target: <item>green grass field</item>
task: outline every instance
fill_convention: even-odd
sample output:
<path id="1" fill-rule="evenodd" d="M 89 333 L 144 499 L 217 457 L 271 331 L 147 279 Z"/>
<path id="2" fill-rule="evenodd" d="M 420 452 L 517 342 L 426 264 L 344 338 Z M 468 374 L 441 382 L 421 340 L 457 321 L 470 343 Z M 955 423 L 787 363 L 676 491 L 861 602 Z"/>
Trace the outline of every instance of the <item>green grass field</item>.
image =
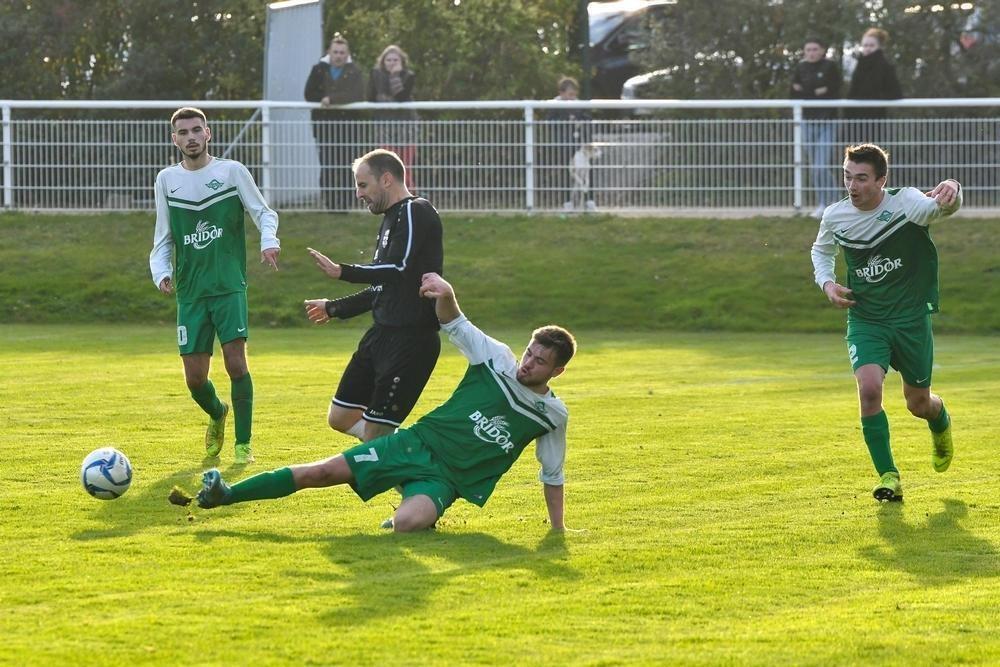
<path id="1" fill-rule="evenodd" d="M 459 500 L 432 533 L 398 536 L 378 530 L 396 498 L 390 493 L 364 505 L 346 488 L 304 492 L 283 500 L 188 513 L 164 500 L 174 483 L 194 488 L 202 468 L 203 417 L 187 395 L 170 326 L 0 325 L 0 534 L 0 664 L 63 664 L 411 664 L 664 665 L 997 664 L 1000 642 L 996 630 L 1000 567 L 1000 486 L 995 473 L 1000 354 L 995 338 L 938 335 L 935 386 L 945 397 L 955 420 L 956 460 L 946 474 L 931 471 L 927 428 L 905 412 L 895 373 L 888 378 L 886 404 L 907 497 L 904 504 L 877 505 L 869 495 L 875 476 L 863 445 L 842 334 L 641 333 L 580 328 L 580 353 L 554 387 L 571 409 L 566 522 L 582 532 L 550 535 L 531 448 L 481 510 Z M 257 392 L 255 434 L 258 462 L 243 472 L 232 468 L 229 447 L 222 468 L 232 477 L 327 456 L 350 444 L 325 426 L 326 404 L 359 334 L 356 328 L 257 329 L 252 331 L 251 364 Z M 123 448 L 135 465 L 135 482 L 125 497 L 108 503 L 89 498 L 79 485 L 79 463 L 87 452 L 106 443 Z M 448 345 L 415 414 L 420 415 L 448 395 L 465 368 L 462 358 Z M 526 339 L 527 326 L 492 332 L 519 349 Z M 218 367 L 212 375 L 225 392 L 229 383 Z"/>
<path id="2" fill-rule="evenodd" d="M 502 326 L 541 316 L 575 328 L 633 331 L 732 331 L 841 332 L 844 315 L 831 308 L 814 283 L 809 251 L 818 227 L 812 218 L 729 220 L 689 220 L 595 216 L 547 217 L 517 216 L 499 217 L 444 214 L 445 274 L 459 288 L 463 304 L 485 326 Z M 169 324 L 175 320 L 173 299 L 159 296 L 149 279 L 148 256 L 152 241 L 153 217 L 149 214 L 60 215 L 0 214 L 0 323 L 120 322 Z M 309 245 L 342 262 L 368 262 L 379 220 L 370 215 L 337 216 L 293 214 L 281 216 L 281 272 L 273 274 L 254 261 L 259 238 L 255 229 L 248 233 L 250 322 L 257 327 L 307 326 L 301 305 L 302 299 L 347 294 L 357 287 L 332 283 L 316 269 L 304 249 Z M 935 319 L 935 331 L 970 334 L 1000 334 L 1000 255 L 997 251 L 1000 219 L 957 218 L 935 224 L 932 233 L 941 255 L 942 311 Z"/>

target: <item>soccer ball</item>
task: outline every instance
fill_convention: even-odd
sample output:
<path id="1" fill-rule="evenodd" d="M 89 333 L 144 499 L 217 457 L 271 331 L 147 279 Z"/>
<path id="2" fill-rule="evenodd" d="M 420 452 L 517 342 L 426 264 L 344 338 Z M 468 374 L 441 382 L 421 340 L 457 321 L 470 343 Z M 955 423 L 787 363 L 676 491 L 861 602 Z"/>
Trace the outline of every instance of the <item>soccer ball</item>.
<path id="1" fill-rule="evenodd" d="M 128 490 L 132 480 L 132 467 L 128 458 L 120 451 L 112 447 L 105 447 L 94 450 L 84 458 L 81 469 L 81 481 L 85 490 L 93 497 L 103 500 L 108 500 L 118 498 Z"/>

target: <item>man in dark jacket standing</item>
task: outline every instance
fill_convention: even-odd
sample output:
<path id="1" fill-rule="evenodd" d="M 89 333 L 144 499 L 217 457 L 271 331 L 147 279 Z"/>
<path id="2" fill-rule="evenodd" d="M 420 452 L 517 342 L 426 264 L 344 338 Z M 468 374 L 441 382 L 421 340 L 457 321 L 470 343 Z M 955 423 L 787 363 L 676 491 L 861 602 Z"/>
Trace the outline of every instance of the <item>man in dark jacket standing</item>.
<path id="1" fill-rule="evenodd" d="M 836 201 L 837 194 L 831 168 L 833 156 L 837 121 L 837 109 L 833 108 L 803 109 L 802 138 L 810 165 L 811 184 L 816 196 L 817 205 L 811 216 L 820 219 L 826 207 Z M 842 78 L 839 66 L 833 61 L 825 57 L 827 46 L 818 38 L 808 38 L 803 45 L 803 60 L 799 62 L 793 72 L 790 98 L 811 100 L 840 98 Z"/>
<path id="2" fill-rule="evenodd" d="M 320 186 L 324 202 L 328 210 L 342 212 L 353 208 L 355 203 L 353 176 L 351 170 L 352 159 L 359 153 L 357 121 L 362 117 L 359 112 L 328 108 L 334 105 L 342 105 L 365 100 L 365 89 L 363 73 L 359 67 L 350 60 L 349 43 L 337 32 L 330 43 L 327 54 L 311 69 L 303 95 L 307 101 L 320 103 L 322 108 L 312 109 L 313 134 L 319 150 L 319 159 L 321 167 Z"/>

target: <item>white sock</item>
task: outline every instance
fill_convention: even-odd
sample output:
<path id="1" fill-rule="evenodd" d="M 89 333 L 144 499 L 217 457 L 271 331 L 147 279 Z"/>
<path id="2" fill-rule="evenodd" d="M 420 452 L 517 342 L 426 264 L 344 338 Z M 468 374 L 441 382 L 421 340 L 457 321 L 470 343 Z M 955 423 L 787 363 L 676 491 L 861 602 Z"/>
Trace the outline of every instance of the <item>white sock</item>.
<path id="1" fill-rule="evenodd" d="M 363 442 L 364 441 L 365 427 L 365 422 L 363 419 L 359 419 L 353 426 L 346 431 L 346 434 L 352 435 L 358 439 Z"/>

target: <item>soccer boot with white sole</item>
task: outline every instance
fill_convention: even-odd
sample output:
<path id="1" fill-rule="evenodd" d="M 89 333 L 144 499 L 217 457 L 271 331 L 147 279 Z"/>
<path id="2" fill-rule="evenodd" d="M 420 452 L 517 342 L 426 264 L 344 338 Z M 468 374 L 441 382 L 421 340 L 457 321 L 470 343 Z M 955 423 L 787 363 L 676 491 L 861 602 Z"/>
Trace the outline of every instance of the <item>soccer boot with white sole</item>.
<path id="1" fill-rule="evenodd" d="M 951 423 L 948 426 L 943 432 L 938 433 L 932 432 L 932 440 L 933 444 L 932 455 L 932 464 L 935 471 L 940 473 L 946 471 L 950 466 L 954 453 Z"/>
<path id="2" fill-rule="evenodd" d="M 210 457 L 218 457 L 221 451 L 224 441 L 226 420 L 230 410 L 229 405 L 222 401 L 223 413 L 218 419 L 211 419 L 206 431 L 205 440 L 206 454 Z"/>
<path id="3" fill-rule="evenodd" d="M 222 478 L 221 473 L 216 469 L 212 469 L 205 472 L 202 479 L 202 488 L 197 495 L 197 500 L 198 506 L 204 509 L 211 509 L 225 504 L 231 492 L 230 488 Z"/>
<path id="4" fill-rule="evenodd" d="M 235 443 L 235 453 L 234 464 L 247 464 L 253 462 L 255 459 L 253 455 L 250 443 Z"/>
<path id="5" fill-rule="evenodd" d="M 890 472 L 884 473 L 881 477 L 880 482 L 872 489 L 873 497 L 880 502 L 885 501 L 901 501 L 903 497 L 902 489 L 900 479 L 898 472 Z"/>

